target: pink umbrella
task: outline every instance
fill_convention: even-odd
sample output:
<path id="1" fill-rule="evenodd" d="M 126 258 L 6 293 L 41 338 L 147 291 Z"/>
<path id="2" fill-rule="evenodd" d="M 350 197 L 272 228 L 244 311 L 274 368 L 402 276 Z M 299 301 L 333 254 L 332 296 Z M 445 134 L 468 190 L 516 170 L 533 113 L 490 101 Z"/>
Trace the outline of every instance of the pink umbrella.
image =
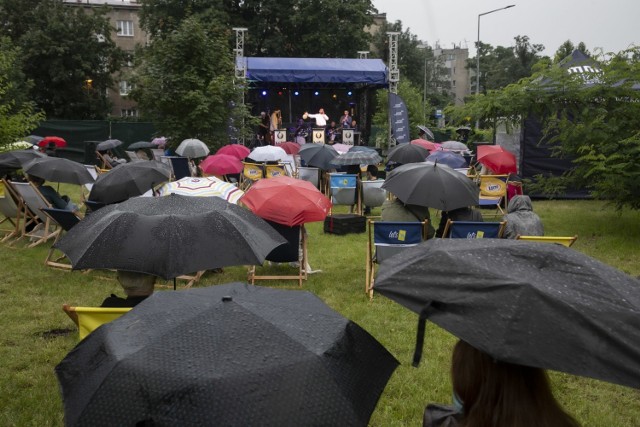
<path id="1" fill-rule="evenodd" d="M 440 144 L 432 142 L 427 140 L 421 139 L 416 139 L 409 142 L 411 143 L 411 144 L 420 146 L 430 151 L 434 151 L 440 148 Z"/>
<path id="2" fill-rule="evenodd" d="M 351 149 L 352 146 L 344 144 L 338 143 L 334 144 L 332 146 L 339 154 L 343 154 L 347 152 Z"/>
<path id="3" fill-rule="evenodd" d="M 277 146 L 283 149 L 287 154 L 294 155 L 298 154 L 301 145 L 293 142 L 282 142 L 284 143 L 277 144 Z"/>
<path id="4" fill-rule="evenodd" d="M 205 173 L 212 175 L 223 175 L 240 173 L 243 169 L 243 164 L 237 157 L 227 154 L 214 154 L 206 157 L 199 165 L 200 169 Z"/>
<path id="5" fill-rule="evenodd" d="M 235 157 L 240 160 L 244 159 L 248 156 L 250 152 L 249 148 L 239 144 L 231 144 L 221 147 L 215 154 L 222 154 L 231 155 Z"/>
<path id="6" fill-rule="evenodd" d="M 162 146 L 166 145 L 167 139 L 166 137 L 156 137 L 150 142 L 153 144 L 158 146 Z"/>

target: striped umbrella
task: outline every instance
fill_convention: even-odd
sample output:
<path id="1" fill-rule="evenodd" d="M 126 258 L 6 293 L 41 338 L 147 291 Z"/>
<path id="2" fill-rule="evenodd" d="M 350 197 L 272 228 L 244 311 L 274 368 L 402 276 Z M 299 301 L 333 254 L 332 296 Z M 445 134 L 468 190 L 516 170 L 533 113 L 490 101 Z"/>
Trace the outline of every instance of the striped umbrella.
<path id="1" fill-rule="evenodd" d="M 212 197 L 218 197 L 236 205 L 240 198 L 244 195 L 244 192 L 232 184 L 218 179 L 214 177 L 206 177 L 200 178 L 190 177 L 186 177 L 179 180 L 163 184 L 162 186 L 158 187 L 156 191 L 159 196 L 165 196 L 171 194 L 177 194 L 187 196 Z"/>

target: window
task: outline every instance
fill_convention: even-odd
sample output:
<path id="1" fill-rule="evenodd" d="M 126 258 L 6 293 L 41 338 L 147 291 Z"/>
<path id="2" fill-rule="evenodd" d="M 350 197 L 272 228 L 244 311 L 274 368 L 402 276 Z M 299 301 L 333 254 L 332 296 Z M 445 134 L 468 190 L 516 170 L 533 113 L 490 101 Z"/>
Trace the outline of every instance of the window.
<path id="1" fill-rule="evenodd" d="M 453 79 L 451 83 L 453 89 L 454 88 L 456 87 L 456 81 L 454 80 Z"/>
<path id="2" fill-rule="evenodd" d="M 133 21 L 127 20 L 118 20 L 116 25 L 117 29 L 117 35 L 120 36 L 132 36 L 134 35 L 133 26 Z"/>
<path id="3" fill-rule="evenodd" d="M 135 109 L 121 109 L 121 117 L 137 117 L 138 115 L 138 111 Z"/>
<path id="4" fill-rule="evenodd" d="M 133 87 L 134 86 L 130 83 L 126 81 L 120 81 L 119 83 L 120 95 L 126 96 L 127 95 L 128 95 Z"/>

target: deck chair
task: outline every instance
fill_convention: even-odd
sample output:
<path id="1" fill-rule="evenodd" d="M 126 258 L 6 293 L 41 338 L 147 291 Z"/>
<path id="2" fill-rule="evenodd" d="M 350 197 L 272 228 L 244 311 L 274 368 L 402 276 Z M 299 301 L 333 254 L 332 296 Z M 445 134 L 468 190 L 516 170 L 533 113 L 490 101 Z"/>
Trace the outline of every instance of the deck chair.
<path id="1" fill-rule="evenodd" d="M 183 178 L 192 176 L 191 171 L 189 165 L 189 159 L 185 157 L 171 156 L 167 156 L 170 162 L 173 172 L 174 180 L 179 180 Z"/>
<path id="2" fill-rule="evenodd" d="M 95 180 L 97 179 L 98 175 L 100 172 L 99 168 L 96 167 L 98 166 L 86 164 L 84 165 L 86 169 L 93 178 Z M 81 194 L 82 200 L 86 200 L 86 198 L 91 191 L 92 188 L 94 183 L 86 183 L 83 187 L 87 190 L 87 194 L 85 195 L 84 189 Z"/>
<path id="3" fill-rule="evenodd" d="M 361 183 L 361 205 L 369 208 L 378 207 L 382 206 L 384 202 L 388 197 L 388 193 L 385 189 L 381 188 L 384 183 L 384 180 L 362 180 Z"/>
<path id="4" fill-rule="evenodd" d="M 570 248 L 574 244 L 578 237 L 577 235 L 573 236 L 523 236 L 519 235 L 515 238 L 518 240 L 522 240 L 546 243 L 560 244 Z"/>
<path id="5" fill-rule="evenodd" d="M 464 221 L 456 221 L 448 220 L 443 233 L 443 238 L 465 238 L 469 239 L 482 238 L 501 238 L 503 234 L 506 223 L 506 221 L 498 222 L 486 222 Z"/>
<path id="6" fill-rule="evenodd" d="M 60 228 L 60 231 L 57 235 L 49 251 L 45 260 L 45 265 L 52 267 L 70 270 L 73 266 L 69 263 L 65 263 L 59 262 L 67 257 L 63 255 L 53 259 L 53 255 L 58 250 L 54 248 L 56 242 L 57 242 L 64 232 L 68 231 L 82 219 L 75 214 L 76 213 L 67 210 L 52 208 L 44 208 L 40 209 Z"/>
<path id="7" fill-rule="evenodd" d="M 495 206 L 496 210 L 495 215 L 503 215 L 506 208 L 507 194 L 507 183 L 508 175 L 481 175 L 479 183 L 480 188 L 479 207 L 488 207 Z"/>
<path id="8" fill-rule="evenodd" d="M 0 213 L 2 216 L 2 220 L 0 220 L 0 224 L 5 224 L 4 228 L 1 231 L 3 235 L 0 241 L 4 242 L 16 237 L 20 234 L 20 210 L 18 206 L 17 197 L 6 183 L 5 179 L 0 180 Z M 7 229 L 7 223 L 9 226 Z"/>
<path id="9" fill-rule="evenodd" d="M 249 266 L 248 279 L 253 286 L 256 280 L 297 280 L 300 288 L 302 285 L 302 281 L 307 279 L 307 253 L 306 232 L 303 225 L 295 226 L 291 227 L 270 221 L 266 221 L 288 242 L 280 246 L 267 255 L 266 261 L 278 263 L 297 263 L 297 267 L 292 267 L 288 265 L 276 266 L 268 266 L 260 267 L 261 270 L 275 268 L 296 268 L 297 273 L 288 275 L 284 274 L 257 274 L 257 266 Z"/>
<path id="10" fill-rule="evenodd" d="M 367 254 L 365 276 L 365 291 L 372 299 L 375 273 L 375 265 L 379 264 L 388 258 L 410 247 L 417 245 L 427 239 L 428 220 L 421 222 L 389 222 L 368 220 L 367 224 L 368 232 Z"/>
<path id="11" fill-rule="evenodd" d="M 355 213 L 359 215 L 361 211 L 359 192 L 359 182 L 358 175 L 354 174 L 329 174 L 330 196 L 333 205 L 344 205 L 351 206 L 356 205 Z"/>
<path id="12" fill-rule="evenodd" d="M 316 188 L 320 189 L 320 169 L 313 167 L 298 167 L 297 171 L 298 179 L 304 180 L 312 183 Z"/>
<path id="13" fill-rule="evenodd" d="M 35 186 L 28 182 L 11 182 L 22 202 L 22 224 L 21 237 L 31 237 L 32 243 L 27 247 L 33 247 L 45 242 L 57 236 L 61 230 L 42 210 L 42 208 L 52 208 L 49 203 Z M 27 231 L 27 226 L 35 217 L 42 225 L 34 227 L 31 231 Z"/>
<path id="14" fill-rule="evenodd" d="M 154 160 L 159 161 L 161 161 L 161 159 L 164 155 L 164 150 L 160 149 L 151 149 L 152 154 L 153 152 Z"/>
<path id="15" fill-rule="evenodd" d="M 108 323 L 120 317 L 124 314 L 131 310 L 131 308 L 109 307 L 75 307 L 64 304 L 62 308 L 64 312 L 68 315 L 78 328 L 80 341 L 103 324 Z"/>
<path id="16" fill-rule="evenodd" d="M 110 163 L 99 151 L 95 151 L 96 157 L 99 163 L 99 166 L 98 166 L 101 171 L 107 171 L 111 169 L 112 169 L 112 165 Z"/>
<path id="17" fill-rule="evenodd" d="M 85 206 L 87 209 L 86 213 L 88 214 L 97 210 L 105 206 L 106 206 L 106 204 L 99 202 L 89 200 L 85 200 L 84 202 Z"/>
<path id="18" fill-rule="evenodd" d="M 264 177 L 268 179 L 268 178 L 272 178 L 282 176 L 290 176 L 287 171 L 284 163 L 280 163 L 276 165 L 272 165 L 266 164 L 264 167 Z"/>
<path id="19" fill-rule="evenodd" d="M 245 191 L 255 182 L 263 178 L 264 178 L 264 165 L 260 163 L 247 162 L 243 161 L 243 170 L 240 175 L 239 188 Z"/>
<path id="20" fill-rule="evenodd" d="M 132 151 L 128 151 L 126 149 L 125 152 L 131 162 L 138 162 L 147 161 L 146 159 L 142 159 L 138 156 L 136 152 Z"/>

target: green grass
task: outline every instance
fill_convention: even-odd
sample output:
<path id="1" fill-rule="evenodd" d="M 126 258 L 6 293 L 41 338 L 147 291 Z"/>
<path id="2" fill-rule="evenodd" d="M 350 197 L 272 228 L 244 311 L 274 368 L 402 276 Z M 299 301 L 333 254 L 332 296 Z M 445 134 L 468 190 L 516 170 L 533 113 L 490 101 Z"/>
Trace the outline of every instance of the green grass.
<path id="1" fill-rule="evenodd" d="M 2 303 L 2 331 L 0 335 L 0 358 L 3 364 L 0 375 L 0 426 L 63 426 L 62 405 L 54 368 L 77 342 L 77 334 L 61 307 L 64 302 L 79 305 L 98 305 L 110 293 L 122 294 L 112 271 L 68 272 L 45 267 L 43 263 L 49 244 L 29 249 L 19 242 L 12 246 L 0 245 L 0 262 L 3 279 L 0 284 Z M 378 339 L 402 363 L 391 378 L 371 419 L 372 426 L 421 426 L 424 406 L 430 402 L 451 403 L 451 390 L 449 371 L 451 350 L 456 338 L 432 324 L 428 325 L 423 361 L 418 369 L 411 366 L 417 320 L 415 314 L 379 295 L 370 302 L 364 292 L 364 277 L 366 234 L 339 236 L 324 234 L 320 223 L 308 224 L 310 261 L 312 268 L 324 270 L 319 274 L 311 275 L 303 288 L 316 294 L 337 311 L 356 322 Z M 640 275 L 640 248 L 637 244 L 640 238 L 640 212 L 617 212 L 600 201 L 535 201 L 534 208 L 543 219 L 547 235 L 580 235 L 574 248 L 635 276 Z M 550 372 L 554 391 L 561 404 L 585 426 L 637 426 L 640 422 L 640 391 L 595 380 Z M 196 287 L 246 280 L 246 267 L 228 267 L 220 274 L 207 273 Z M 295 281 L 279 282 L 258 282 L 262 286 L 295 288 Z M 160 291 L 171 291 L 171 283 L 165 282 Z"/>

